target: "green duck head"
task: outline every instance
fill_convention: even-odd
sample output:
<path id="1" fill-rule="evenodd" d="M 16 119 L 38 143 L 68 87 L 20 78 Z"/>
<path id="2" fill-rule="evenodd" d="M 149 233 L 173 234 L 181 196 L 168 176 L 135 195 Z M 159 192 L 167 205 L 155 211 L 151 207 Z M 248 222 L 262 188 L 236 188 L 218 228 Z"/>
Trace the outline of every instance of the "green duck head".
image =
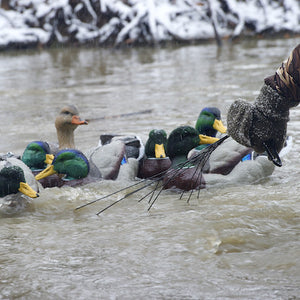
<path id="1" fill-rule="evenodd" d="M 196 147 L 200 144 L 200 137 L 198 131 L 194 128 L 190 126 L 180 126 L 172 131 L 169 136 L 167 143 L 167 155 L 172 159 L 177 156 L 186 156 L 190 150 Z"/>
<path id="2" fill-rule="evenodd" d="M 221 120 L 221 113 L 219 109 L 215 107 L 205 107 L 200 113 L 196 123 L 195 127 L 198 131 L 201 134 L 212 137 L 215 137 L 218 131 L 222 133 L 226 133 L 226 128 L 223 124 Z"/>
<path id="3" fill-rule="evenodd" d="M 167 133 L 163 130 L 154 129 L 150 131 L 148 139 L 145 146 L 145 153 L 148 158 L 164 158 L 166 157 L 165 148 L 166 150 L 167 138 Z"/>
<path id="4" fill-rule="evenodd" d="M 50 153 L 50 149 L 48 143 L 41 141 L 34 141 L 30 143 L 29 143 L 24 151 L 21 160 L 33 171 L 41 170 L 45 169 L 47 165 L 46 160 L 47 158 Z"/>
<path id="5" fill-rule="evenodd" d="M 44 170 L 35 176 L 36 180 L 39 180 L 48 176 L 55 174 L 65 175 L 63 180 L 69 180 L 85 178 L 89 172 L 89 164 L 88 160 L 83 153 L 77 150 L 73 149 L 65 149 L 58 152 L 54 158 L 51 164 Z"/>
<path id="6" fill-rule="evenodd" d="M 22 169 L 18 166 L 9 166 L 7 167 L 3 167 L 0 172 L 0 197 L 4 197 L 11 194 L 16 194 L 20 192 L 32 198 L 35 198 L 39 196 L 37 192 L 35 191 L 26 183 L 24 173 Z"/>
<path id="7" fill-rule="evenodd" d="M 167 154 L 173 161 L 176 156 L 176 161 L 186 160 L 186 157 L 190 150 L 195 148 L 200 145 L 207 144 L 211 144 L 220 139 L 208 136 L 201 134 L 194 128 L 190 126 L 182 126 L 173 130 L 170 134 L 167 143 Z"/>

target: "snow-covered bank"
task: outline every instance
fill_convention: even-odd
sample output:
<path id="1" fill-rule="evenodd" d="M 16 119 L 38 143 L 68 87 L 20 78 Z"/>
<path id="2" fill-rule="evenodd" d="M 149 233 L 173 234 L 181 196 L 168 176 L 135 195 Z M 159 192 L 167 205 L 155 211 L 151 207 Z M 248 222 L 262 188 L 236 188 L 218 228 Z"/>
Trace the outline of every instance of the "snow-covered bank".
<path id="1" fill-rule="evenodd" d="M 195 41 L 215 38 L 219 36 L 222 38 L 280 33 L 300 34 L 300 0 L 283 0 L 279 1 L 267 0 L 115 0 L 0 0 L 0 49 L 23 47 L 30 47 L 47 46 L 54 43 L 67 44 L 84 44 L 118 46 L 126 44 L 152 44 L 170 41 Z"/>

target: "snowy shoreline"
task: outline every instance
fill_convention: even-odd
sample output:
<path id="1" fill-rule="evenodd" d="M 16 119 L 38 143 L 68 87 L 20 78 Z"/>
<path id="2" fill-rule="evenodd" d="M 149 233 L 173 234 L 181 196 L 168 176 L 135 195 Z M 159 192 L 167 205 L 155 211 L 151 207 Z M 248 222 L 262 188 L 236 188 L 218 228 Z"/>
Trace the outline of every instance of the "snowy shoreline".
<path id="1" fill-rule="evenodd" d="M 270 36 L 287 34 L 291 36 L 300 34 L 300 0 L 283 0 L 279 3 L 271 0 L 176 0 L 72 0 L 0 0 L 0 50 L 47 47 L 54 45 L 82 45 L 120 47 L 130 45 L 153 45 L 171 42 L 180 42 L 184 43 L 204 41 L 214 39 L 220 43 L 222 39 L 233 39 L 241 37 Z"/>

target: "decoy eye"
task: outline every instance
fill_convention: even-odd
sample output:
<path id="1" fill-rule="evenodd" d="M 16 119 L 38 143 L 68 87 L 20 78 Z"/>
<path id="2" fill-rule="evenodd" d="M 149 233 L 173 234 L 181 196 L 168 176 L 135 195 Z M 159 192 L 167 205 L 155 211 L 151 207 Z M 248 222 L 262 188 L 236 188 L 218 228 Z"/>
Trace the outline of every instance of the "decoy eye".
<path id="1" fill-rule="evenodd" d="M 71 113 L 68 111 L 63 111 L 62 114 L 66 115 L 70 115 Z"/>

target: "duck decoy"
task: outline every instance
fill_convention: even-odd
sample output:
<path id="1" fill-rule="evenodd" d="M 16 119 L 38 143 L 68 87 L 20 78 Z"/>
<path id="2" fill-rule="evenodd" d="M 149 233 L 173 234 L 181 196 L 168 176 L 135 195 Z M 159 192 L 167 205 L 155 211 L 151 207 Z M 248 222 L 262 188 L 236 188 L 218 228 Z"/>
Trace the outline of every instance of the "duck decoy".
<path id="1" fill-rule="evenodd" d="M 220 139 L 218 138 L 200 134 L 197 129 L 190 126 L 180 126 L 172 131 L 169 136 L 167 143 L 167 153 L 170 158 L 172 162 L 171 168 L 164 174 L 163 179 L 163 183 L 165 188 L 170 188 L 174 186 L 180 189 L 187 189 L 189 190 L 201 185 L 201 170 L 194 165 L 191 159 L 187 164 L 187 157 L 190 151 L 201 145 L 207 146 L 216 142 Z M 212 121 L 211 127 L 213 123 Z"/>
<path id="2" fill-rule="evenodd" d="M 36 174 L 47 167 L 48 166 L 46 165 L 51 163 L 54 157 L 51 153 L 49 145 L 47 142 L 39 141 L 34 141 L 30 143 L 29 143 L 23 153 L 21 158 L 24 163 Z"/>
<path id="3" fill-rule="evenodd" d="M 166 150 L 167 137 L 167 133 L 164 131 L 166 130 L 152 129 L 149 134 L 148 139 L 145 145 L 145 155 L 148 157 L 160 158 L 164 158 L 166 157 L 165 148 Z"/>
<path id="4" fill-rule="evenodd" d="M 171 162 L 170 158 L 166 156 L 167 133 L 161 129 L 152 129 L 149 134 L 148 139 L 145 145 L 145 153 L 144 158 L 140 160 L 139 169 L 137 177 L 142 178 L 149 178 L 153 177 L 160 176 L 171 166 Z"/>
<path id="5" fill-rule="evenodd" d="M 39 192 L 40 186 L 35 179 L 30 169 L 17 157 L 11 153 L 6 154 L 0 154 L 0 196 L 1 200 L 0 205 L 0 209 L 1 213 L 9 214 L 16 212 L 20 210 L 25 206 L 24 201 L 26 201 L 26 197 L 22 196 L 23 195 L 27 196 L 31 198 L 35 198 L 39 196 Z"/>
<path id="6" fill-rule="evenodd" d="M 72 186 L 73 187 L 83 185 L 103 179 L 109 179 L 114 180 L 119 176 L 121 163 L 124 158 L 125 152 L 125 144 L 121 141 L 116 140 L 110 143 L 97 149 L 92 150 L 89 159 L 80 151 L 75 149 L 64 149 L 58 152 L 51 163 L 47 168 L 37 174 L 35 178 L 45 187 L 51 188 L 52 187 Z M 97 170 L 92 170 L 94 168 Z"/>
<path id="7" fill-rule="evenodd" d="M 190 126 L 180 126 L 173 130 L 170 134 L 167 141 L 167 154 L 172 161 L 172 165 L 176 165 L 184 161 L 186 161 L 189 151 L 195 148 L 200 145 L 204 145 L 211 144 L 219 140 L 219 138 L 212 137 L 201 134 L 199 134 L 198 130 Z"/>
<path id="8" fill-rule="evenodd" d="M 68 105 L 64 107 L 63 107 L 60 112 L 55 121 L 55 125 L 57 133 L 58 143 L 58 148 L 59 150 L 64 149 L 71 149 L 75 148 L 74 136 L 74 132 L 76 128 L 80 125 L 87 125 L 88 121 L 80 119 L 79 112 L 76 106 L 72 105 Z"/>
<path id="9" fill-rule="evenodd" d="M 216 137 L 216 136 L 218 132 L 222 133 L 226 133 L 226 128 L 223 124 L 221 120 L 221 114 L 220 110 L 216 107 L 206 107 L 201 110 L 201 111 L 196 122 L 195 127 L 198 131 L 200 133 L 204 135 L 212 137 Z"/>
<path id="10" fill-rule="evenodd" d="M 38 193 L 40 188 L 41 188 L 40 184 L 36 181 L 32 172 L 28 166 L 24 163 L 21 161 L 20 157 L 10 152 L 5 154 L 0 154 L 0 168 L 14 166 L 21 168 L 24 174 L 25 180 L 26 183 L 34 190 Z"/>
<path id="11" fill-rule="evenodd" d="M 44 181 L 43 186 L 46 187 L 60 187 L 65 185 L 74 187 L 75 186 L 83 185 L 88 183 L 93 182 L 99 179 L 91 176 L 89 176 L 90 167 L 89 162 L 85 155 L 81 151 L 74 149 L 63 149 L 58 152 L 55 156 L 51 164 L 45 169 L 36 175 L 35 178 L 36 180 L 47 179 L 48 177 L 48 181 Z"/>
<path id="12" fill-rule="evenodd" d="M 1 198 L 11 194 L 16 194 L 20 192 L 29 197 L 34 198 L 38 197 L 38 195 L 37 191 L 33 190 L 26 182 L 24 173 L 21 167 L 14 165 L 10 166 L 4 166 L 0 171 L 0 196 Z"/>
<path id="13" fill-rule="evenodd" d="M 207 157 L 205 157 L 205 148 L 201 151 L 195 152 L 188 156 L 188 160 L 183 167 L 179 166 L 177 170 L 171 170 L 165 175 L 163 184 L 164 188 L 176 188 L 184 191 L 205 188 L 210 186 L 236 184 L 251 184 L 269 176 L 274 172 L 275 166 L 269 158 L 267 154 L 258 154 L 251 148 L 242 145 L 238 143 L 229 136 L 225 136 L 226 139 Z M 289 137 L 286 142 L 285 146 L 280 153 L 281 158 L 290 151 L 292 145 L 292 139 Z"/>

